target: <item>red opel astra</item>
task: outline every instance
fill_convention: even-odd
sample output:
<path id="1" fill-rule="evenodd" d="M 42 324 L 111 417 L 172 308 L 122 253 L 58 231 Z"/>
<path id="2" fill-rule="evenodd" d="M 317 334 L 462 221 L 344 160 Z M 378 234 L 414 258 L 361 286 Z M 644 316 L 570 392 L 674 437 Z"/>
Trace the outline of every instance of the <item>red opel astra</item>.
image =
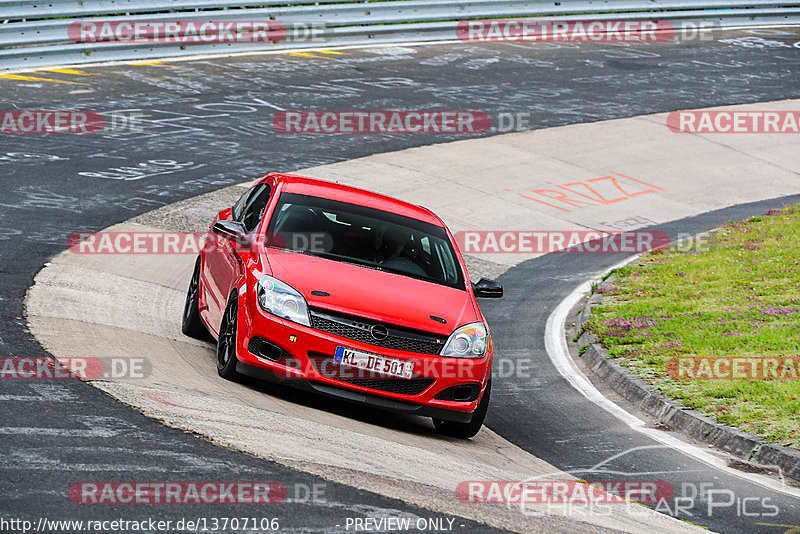
<path id="1" fill-rule="evenodd" d="M 493 353 L 492 339 L 475 297 L 502 297 L 502 287 L 487 278 L 470 284 L 462 257 L 443 221 L 427 209 L 375 193 L 323 181 L 281 173 L 270 173 L 241 197 L 235 205 L 220 212 L 211 226 L 210 238 L 197 260 L 187 295 L 183 319 L 183 334 L 200 338 L 210 332 L 217 340 L 217 369 L 221 377 L 234 380 L 244 375 L 279 382 L 309 391 L 399 412 L 432 417 L 439 432 L 467 439 L 478 433 L 486 416 L 490 396 Z"/>

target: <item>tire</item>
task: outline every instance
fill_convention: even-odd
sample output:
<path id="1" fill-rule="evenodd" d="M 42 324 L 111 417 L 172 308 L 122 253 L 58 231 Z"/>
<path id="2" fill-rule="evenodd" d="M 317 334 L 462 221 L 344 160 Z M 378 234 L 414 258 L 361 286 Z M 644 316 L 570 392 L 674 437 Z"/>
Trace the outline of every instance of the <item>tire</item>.
<path id="1" fill-rule="evenodd" d="M 452 422 L 434 418 L 433 420 L 435 428 L 441 433 L 453 437 L 464 439 L 468 439 L 474 437 L 480 430 L 487 414 L 489 403 L 492 383 L 490 379 L 487 385 L 480 403 L 473 414 L 472 420 L 467 423 Z"/>
<path id="2" fill-rule="evenodd" d="M 198 256 L 187 292 L 182 320 L 182 331 L 184 335 L 198 339 L 204 339 L 208 338 L 208 332 L 199 315 L 199 284 L 201 261 L 200 257 Z"/>
<path id="3" fill-rule="evenodd" d="M 240 381 L 241 375 L 236 371 L 237 357 L 237 333 L 238 311 L 238 298 L 235 291 L 229 299 L 225 311 L 220 328 L 217 342 L 216 359 L 216 364 L 218 373 L 222 378 L 233 381 Z"/>

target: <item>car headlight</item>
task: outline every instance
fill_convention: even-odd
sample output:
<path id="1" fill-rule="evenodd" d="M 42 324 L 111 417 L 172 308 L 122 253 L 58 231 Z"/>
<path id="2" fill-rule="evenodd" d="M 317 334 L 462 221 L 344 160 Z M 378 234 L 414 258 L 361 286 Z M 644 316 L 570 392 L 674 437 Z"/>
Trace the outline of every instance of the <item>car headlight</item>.
<path id="1" fill-rule="evenodd" d="M 269 275 L 264 275 L 258 281 L 256 290 L 258 303 L 264 311 L 284 319 L 307 326 L 311 326 L 306 300 L 299 292 L 287 284 Z"/>
<path id="2" fill-rule="evenodd" d="M 467 358 L 479 358 L 484 356 L 488 342 L 488 331 L 483 323 L 477 322 L 463 326 L 455 330 L 449 337 L 440 356 L 450 357 Z"/>

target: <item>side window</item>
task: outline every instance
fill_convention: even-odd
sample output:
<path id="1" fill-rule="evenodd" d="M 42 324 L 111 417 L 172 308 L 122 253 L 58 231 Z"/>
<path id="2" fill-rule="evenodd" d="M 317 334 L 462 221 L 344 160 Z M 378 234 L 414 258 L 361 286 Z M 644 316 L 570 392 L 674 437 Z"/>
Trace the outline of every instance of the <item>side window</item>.
<path id="1" fill-rule="evenodd" d="M 233 220 L 241 222 L 242 211 L 247 203 L 249 198 L 252 194 L 259 186 L 254 186 L 245 192 L 232 208 L 232 216 Z"/>
<path id="2" fill-rule="evenodd" d="M 241 216 L 237 220 L 243 223 L 247 232 L 251 232 L 256 229 L 263 215 L 269 200 L 271 191 L 269 184 L 259 184 L 252 191 L 243 204 L 241 211 Z"/>
<path id="3" fill-rule="evenodd" d="M 440 242 L 435 242 L 434 247 L 439 260 L 442 271 L 445 275 L 447 281 L 454 281 L 458 279 L 457 270 L 454 260 L 449 252 Z"/>

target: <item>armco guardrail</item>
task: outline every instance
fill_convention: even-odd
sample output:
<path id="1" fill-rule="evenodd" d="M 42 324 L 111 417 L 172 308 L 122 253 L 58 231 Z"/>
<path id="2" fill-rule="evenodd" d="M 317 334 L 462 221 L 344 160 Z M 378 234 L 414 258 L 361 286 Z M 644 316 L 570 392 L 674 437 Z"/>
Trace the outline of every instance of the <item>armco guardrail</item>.
<path id="1" fill-rule="evenodd" d="M 559 2 L 539 0 L 440 0 L 345 2 L 337 0 L 214 0 L 48 0 L 44 3 L 21 0 L 0 0 L 0 70 L 81 63 L 238 52 L 457 39 L 456 27 L 465 19 L 557 17 L 561 20 L 655 20 L 671 22 L 675 26 L 746 26 L 800 24 L 800 1 L 683 0 L 563 0 Z M 278 25 L 282 28 L 279 38 L 257 42 L 181 42 L 162 40 L 103 40 L 99 42 L 83 42 L 73 36 L 85 24 L 105 22 L 113 25 L 157 22 L 188 23 L 244 21 Z"/>

